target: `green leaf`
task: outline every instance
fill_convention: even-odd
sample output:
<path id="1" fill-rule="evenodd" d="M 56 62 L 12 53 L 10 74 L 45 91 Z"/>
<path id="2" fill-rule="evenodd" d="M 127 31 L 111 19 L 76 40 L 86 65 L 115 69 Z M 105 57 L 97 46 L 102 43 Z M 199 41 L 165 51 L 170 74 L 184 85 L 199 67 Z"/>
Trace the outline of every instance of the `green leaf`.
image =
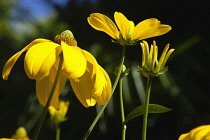
<path id="1" fill-rule="evenodd" d="M 144 106 L 146 105 L 142 105 L 138 107 L 133 110 L 129 113 L 125 119 L 124 124 L 127 124 L 129 120 L 130 121 L 132 119 L 133 119 L 139 116 L 144 114 L 144 109 L 145 107 Z M 163 113 L 173 110 L 166 107 L 160 105 L 154 104 L 149 104 L 148 113 Z"/>

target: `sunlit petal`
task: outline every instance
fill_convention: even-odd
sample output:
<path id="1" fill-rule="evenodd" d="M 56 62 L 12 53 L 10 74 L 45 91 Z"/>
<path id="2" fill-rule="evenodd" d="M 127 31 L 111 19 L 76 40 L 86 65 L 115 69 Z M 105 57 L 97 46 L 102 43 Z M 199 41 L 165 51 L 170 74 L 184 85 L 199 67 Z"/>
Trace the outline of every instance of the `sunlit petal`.
<path id="1" fill-rule="evenodd" d="M 59 45 L 55 43 L 51 42 L 43 42 L 45 43 L 40 43 L 35 45 L 28 50 L 25 57 L 24 65 L 25 71 L 27 75 L 29 78 L 39 80 L 44 77 L 49 75 L 50 70 L 53 65 L 55 62 L 58 55 L 56 52 L 56 48 L 60 46 Z"/>
<path id="2" fill-rule="evenodd" d="M 160 22 L 161 21 L 159 21 L 155 18 L 149 18 L 151 19 L 147 19 L 143 21 L 136 25 L 136 26 L 133 31 L 131 38 L 133 40 L 141 40 L 145 37 L 141 37 L 146 35 L 145 34 L 147 35 L 148 31 L 149 33 L 150 31 L 155 29 L 159 26 Z"/>
<path id="3" fill-rule="evenodd" d="M 92 90 L 94 85 L 93 84 L 91 78 L 90 80 L 91 74 L 87 71 L 86 71 L 83 76 L 78 78 L 79 79 L 70 79 L 70 82 L 75 94 L 76 94 L 76 95 L 78 99 L 84 107 L 94 106 L 96 103 L 95 97 L 93 96 L 92 95 Z"/>
<path id="4" fill-rule="evenodd" d="M 36 80 L 36 91 L 37 97 L 41 105 L 45 106 L 47 102 L 48 98 L 52 88 L 54 80 L 55 80 L 56 73 L 57 71 L 55 67 L 52 67 L 51 71 L 50 72 L 49 76 L 45 77 L 40 80 Z M 59 96 L 61 92 L 64 87 L 66 82 L 66 78 L 63 74 L 61 71 L 60 76 L 58 80 L 58 83 L 55 90 L 54 95 L 51 102 L 50 106 L 52 106 L 57 109 L 59 108 Z"/>
<path id="5" fill-rule="evenodd" d="M 84 74 L 80 77 L 76 79 L 70 79 L 71 84 L 74 91 L 76 95 L 79 100 L 85 107 L 94 106 L 96 103 L 96 98 L 102 94 L 105 86 L 106 86 L 106 78 L 101 70 L 101 68 L 98 64 L 94 57 L 88 52 L 84 50 L 81 50 L 87 61 L 87 68 Z"/>
<path id="6" fill-rule="evenodd" d="M 106 33 L 112 37 L 112 38 L 117 39 L 119 38 L 119 32 L 116 26 L 112 20 L 106 16 L 102 14 L 98 13 L 94 13 L 90 15 L 91 16 L 87 18 L 88 22 L 94 29 L 105 32 Z"/>
<path id="7" fill-rule="evenodd" d="M 130 30 L 129 34 L 131 35 L 133 31 L 135 26 L 133 21 L 129 21 L 130 25 Z"/>
<path id="8" fill-rule="evenodd" d="M 39 43 L 47 42 L 51 42 L 50 40 L 42 39 L 37 39 L 33 41 L 31 43 L 25 47 L 20 51 L 13 55 L 6 63 L 3 69 L 2 74 L 3 79 L 6 80 L 8 79 L 8 74 L 9 76 L 10 72 L 17 60 L 23 52 L 28 50 L 29 49 L 33 46 Z"/>
<path id="9" fill-rule="evenodd" d="M 90 78 L 93 84 L 93 87 L 92 92 L 91 90 L 93 96 L 98 96 L 103 93 L 102 92 L 104 86 L 106 82 L 105 78 L 99 67 L 99 66 L 95 58 L 88 52 L 84 50 L 82 50 L 82 52 L 86 59 L 89 63 L 88 63 L 86 71 L 87 70 L 91 75 L 91 77 Z"/>
<path id="10" fill-rule="evenodd" d="M 162 35 L 170 31 L 171 29 L 172 28 L 168 25 L 160 25 L 159 27 L 153 30 L 146 32 L 143 34 L 142 35 L 140 38 L 142 39 L 140 40 L 145 39 L 158 36 Z"/>
<path id="11" fill-rule="evenodd" d="M 129 21 L 123 14 L 119 12 L 115 12 L 114 15 L 115 21 L 118 27 L 121 32 L 124 39 L 126 40 L 126 38 L 130 31 L 131 27 L 130 26 L 132 22 Z"/>
<path id="12" fill-rule="evenodd" d="M 71 79 L 74 79 L 79 77 L 83 75 L 86 69 L 86 63 L 87 63 L 85 58 L 81 51 L 80 52 L 80 48 L 75 46 L 68 46 L 66 43 L 62 42 L 61 43 L 61 44 L 63 51 L 64 64 L 63 65 L 63 71 L 66 76 Z"/>
<path id="13" fill-rule="evenodd" d="M 99 67 L 104 76 L 106 80 L 106 84 L 104 85 L 102 94 L 101 95 L 96 97 L 96 102 L 97 100 L 98 105 L 102 105 L 108 102 L 110 98 L 112 93 L 111 94 L 112 90 L 112 87 L 110 79 L 108 75 L 104 69 L 100 66 Z"/>

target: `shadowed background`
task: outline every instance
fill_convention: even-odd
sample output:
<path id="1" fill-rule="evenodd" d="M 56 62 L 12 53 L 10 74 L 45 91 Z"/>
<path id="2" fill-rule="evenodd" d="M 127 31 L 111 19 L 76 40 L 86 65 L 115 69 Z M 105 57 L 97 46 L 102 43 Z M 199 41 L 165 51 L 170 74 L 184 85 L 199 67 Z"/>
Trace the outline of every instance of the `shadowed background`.
<path id="1" fill-rule="evenodd" d="M 72 31 L 80 47 L 91 52 L 96 58 L 98 62 L 109 74 L 113 83 L 115 76 L 112 72 L 118 63 L 121 55 L 122 47 L 117 44 L 111 42 L 111 38 L 105 33 L 94 30 L 87 22 L 87 18 L 91 13 L 96 12 L 103 13 L 112 19 L 115 11 L 121 12 L 130 20 L 136 24 L 145 19 L 154 17 L 160 20 L 164 24 L 172 25 L 172 30 L 165 35 L 145 40 L 150 44 L 155 39 L 160 53 L 168 42 L 172 45 L 169 46 L 175 50 L 168 62 L 169 69 L 167 73 L 158 77 L 154 78 L 151 94 L 151 103 L 161 104 L 174 110 L 170 112 L 162 114 L 149 114 L 148 140 L 177 140 L 180 134 L 185 133 L 197 126 L 210 123 L 210 115 L 209 72 L 210 68 L 209 57 L 210 52 L 209 41 L 209 28 L 210 22 L 208 16 L 210 3 L 206 0 L 188 0 L 184 1 L 152 0 L 76 0 L 36 0 L 32 1 L 28 0 L 0 0 L 0 70 L 2 71 L 4 65 L 9 58 L 15 53 L 20 50 L 36 38 L 44 38 L 52 40 L 55 35 L 59 34 L 64 30 L 68 29 Z M 24 126 L 27 130 L 30 137 L 32 137 L 43 108 L 38 102 L 35 95 L 35 81 L 28 79 L 25 74 L 23 66 L 24 53 L 15 65 L 7 81 L 0 79 L 0 137 L 10 137 L 19 126 Z M 87 130 L 94 119 L 100 107 L 96 107 L 84 108 L 79 102 L 72 90 L 68 82 L 60 98 L 63 100 L 70 100 L 70 106 L 67 115 L 68 121 L 61 125 L 61 140 L 67 140 L 71 139 L 78 140 L 82 139 Z M 108 139 L 121 139 L 121 122 L 118 89 L 117 89 L 102 117 L 93 130 L 88 139 L 92 140 L 97 139 L 103 140 Z M 140 75 L 135 67 L 124 80 L 125 116 L 137 106 L 142 105 L 144 96 L 144 88 L 146 79 Z M 128 47 L 126 55 L 125 65 L 128 67 L 132 66 L 137 66 L 141 64 L 141 47 L 139 45 Z M 126 139 L 130 140 L 141 139 L 142 116 L 130 121 L 127 126 L 127 130 Z M 55 127 L 51 123 L 48 116 L 44 124 L 39 137 L 40 140 L 49 139 L 54 139 L 55 131 Z"/>

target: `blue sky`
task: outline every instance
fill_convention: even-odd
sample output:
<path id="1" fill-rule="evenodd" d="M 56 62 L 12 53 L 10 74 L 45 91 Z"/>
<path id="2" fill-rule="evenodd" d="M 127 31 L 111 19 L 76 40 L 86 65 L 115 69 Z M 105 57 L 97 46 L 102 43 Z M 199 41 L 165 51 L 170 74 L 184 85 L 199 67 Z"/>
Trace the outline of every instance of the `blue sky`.
<path id="1" fill-rule="evenodd" d="M 48 16 L 54 11 L 52 3 L 49 3 L 44 0 L 19 0 L 19 7 L 23 8 L 29 11 L 29 13 L 32 17 L 37 18 L 44 18 Z M 62 7 L 65 7 L 65 5 L 68 1 L 72 1 L 70 0 L 52 0 L 52 2 Z M 97 4 L 96 3 L 100 1 L 98 0 L 77 0 L 76 3 L 78 6 L 82 5 L 85 1 L 89 1 L 91 3 Z"/>
<path id="2" fill-rule="evenodd" d="M 49 15 L 53 10 L 53 9 L 52 5 L 49 4 L 42 0 L 20 0 L 19 5 L 19 7 L 23 8 L 29 11 L 29 14 L 36 18 L 40 17 L 43 18 Z"/>

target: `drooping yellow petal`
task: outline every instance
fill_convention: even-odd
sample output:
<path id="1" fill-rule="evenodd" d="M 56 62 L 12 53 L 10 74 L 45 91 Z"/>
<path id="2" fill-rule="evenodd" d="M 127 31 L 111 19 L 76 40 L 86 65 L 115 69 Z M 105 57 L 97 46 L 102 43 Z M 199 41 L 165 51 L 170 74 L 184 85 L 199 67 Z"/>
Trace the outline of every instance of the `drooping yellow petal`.
<path id="1" fill-rule="evenodd" d="M 104 69 L 100 66 L 99 65 L 100 70 L 103 74 L 106 80 L 106 84 L 104 85 L 102 94 L 101 95 L 96 97 L 96 102 L 97 100 L 98 105 L 102 105 L 108 102 L 110 98 L 112 93 L 111 94 L 112 90 L 112 87 L 110 79 L 108 75 Z"/>
<path id="2" fill-rule="evenodd" d="M 88 52 L 84 50 L 81 50 L 87 61 L 87 68 L 84 74 L 80 77 L 76 79 L 70 79 L 71 84 L 74 91 L 76 95 L 79 100 L 85 107 L 94 106 L 96 103 L 96 98 L 102 94 L 107 81 L 106 78 L 101 70 L 101 68 L 98 64 L 94 57 Z"/>
<path id="3" fill-rule="evenodd" d="M 56 53 L 56 48 L 60 46 L 59 45 L 55 43 L 51 42 L 43 42 L 45 43 L 40 43 L 35 45 L 28 50 L 25 57 L 24 65 L 25 71 L 27 75 L 29 78 L 39 80 L 44 77 L 49 75 L 51 67 L 53 66 L 56 61 L 57 58 L 59 54 Z"/>
<path id="4" fill-rule="evenodd" d="M 63 59 L 64 57 L 63 69 L 62 67 L 64 74 L 68 77 L 66 78 L 74 79 L 79 77 L 83 75 L 86 69 L 86 67 L 87 63 L 85 58 L 81 51 L 80 52 L 80 48 L 75 46 L 68 46 L 65 42 L 61 42 L 61 44 L 63 51 Z"/>
<path id="5" fill-rule="evenodd" d="M 105 32 L 106 33 L 110 36 L 115 39 L 118 39 L 119 37 L 119 31 L 114 23 L 111 19 L 104 15 L 99 13 L 94 13 L 90 15 L 91 16 L 87 18 L 88 22 L 94 29 Z"/>
<path id="6" fill-rule="evenodd" d="M 204 126 L 200 126 L 195 128 L 189 132 L 189 136 L 190 140 L 203 140 L 205 136 L 206 135 L 210 135 L 209 132 L 210 134 L 210 125 L 202 125 Z"/>
<path id="7" fill-rule="evenodd" d="M 181 135 L 178 140 L 209 140 L 210 136 L 210 125 L 203 125 L 198 127 L 197 127 L 193 129 L 189 132 Z"/>
<path id="8" fill-rule="evenodd" d="M 53 66 L 50 71 L 50 75 L 43 78 L 40 80 L 36 80 L 36 91 L 37 97 L 41 105 L 45 106 L 47 102 L 48 98 L 52 88 L 54 80 L 55 80 L 56 73 L 57 71 L 55 67 Z M 63 74 L 61 71 L 60 76 L 58 80 L 58 83 L 55 90 L 54 95 L 51 102 L 50 106 L 52 106 L 57 109 L 59 109 L 59 96 L 62 91 L 64 87 L 66 82 L 66 78 Z"/>
<path id="9" fill-rule="evenodd" d="M 96 104 L 96 100 L 94 96 L 92 94 L 93 86 L 94 86 L 90 77 L 91 77 L 92 74 L 87 71 L 86 71 L 83 76 L 82 76 L 77 79 L 70 79 L 70 82 L 74 92 L 78 99 L 84 107 L 94 106 Z M 89 62 L 86 64 L 89 65 Z"/>
<path id="10" fill-rule="evenodd" d="M 98 64 L 95 58 L 88 52 L 84 50 L 81 50 L 86 59 L 89 63 L 89 65 L 87 65 L 87 69 L 86 69 L 91 75 L 91 77 L 90 77 L 93 84 L 93 87 L 92 92 L 91 90 L 93 96 L 98 96 L 103 93 L 102 92 L 103 88 L 106 83 L 106 80 L 103 74 L 100 69 Z"/>
<path id="11" fill-rule="evenodd" d="M 12 68 L 13 68 L 13 67 L 17 60 L 23 52 L 27 51 L 29 49 L 33 46 L 39 43 L 47 42 L 51 42 L 50 40 L 44 39 L 37 39 L 33 41 L 31 43 L 25 47 L 20 51 L 13 55 L 6 63 L 4 67 L 2 72 L 2 76 L 4 80 L 7 80 Z"/>
<path id="12" fill-rule="evenodd" d="M 130 25 L 131 26 L 132 25 L 132 21 L 129 21 L 123 14 L 119 12 L 115 12 L 114 15 L 115 21 L 125 41 L 127 37 L 127 36 L 129 33 L 131 29 Z"/>
<path id="13" fill-rule="evenodd" d="M 131 40 L 141 40 L 147 38 L 148 33 L 151 33 L 149 32 L 155 29 L 157 29 L 160 24 L 160 20 L 159 22 L 156 18 L 151 18 L 140 22 L 140 23 L 136 25 L 133 31 L 131 36 Z"/>

